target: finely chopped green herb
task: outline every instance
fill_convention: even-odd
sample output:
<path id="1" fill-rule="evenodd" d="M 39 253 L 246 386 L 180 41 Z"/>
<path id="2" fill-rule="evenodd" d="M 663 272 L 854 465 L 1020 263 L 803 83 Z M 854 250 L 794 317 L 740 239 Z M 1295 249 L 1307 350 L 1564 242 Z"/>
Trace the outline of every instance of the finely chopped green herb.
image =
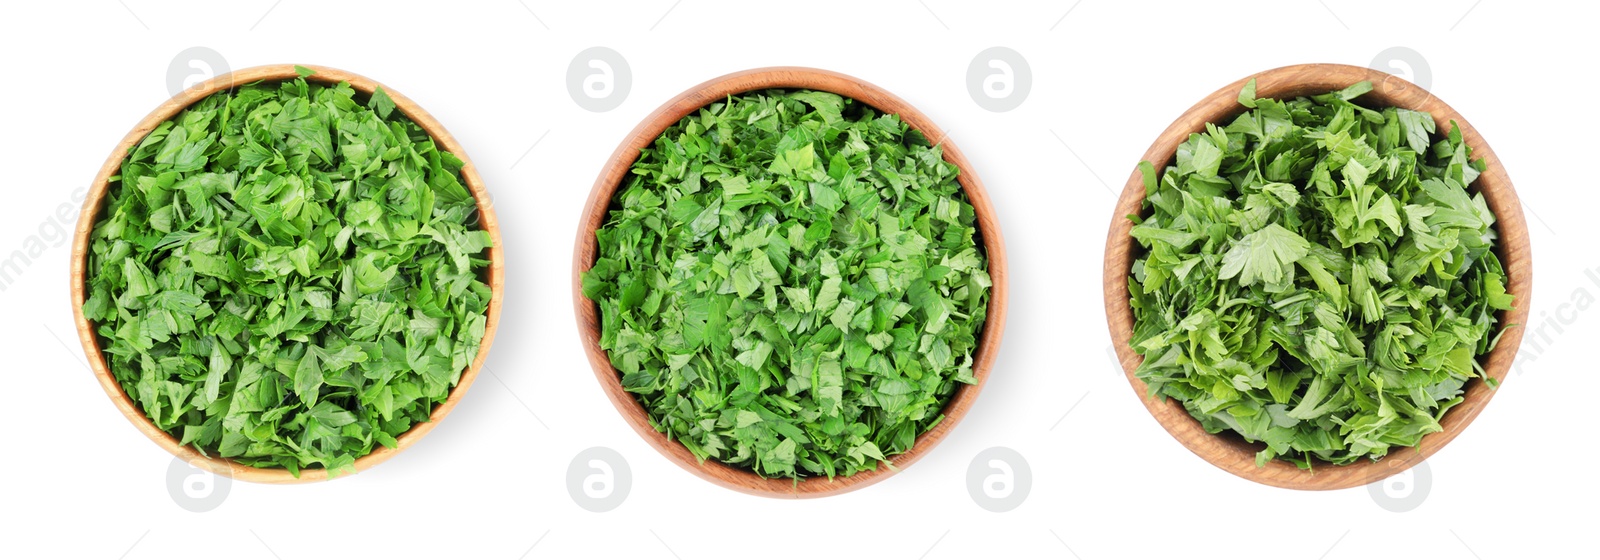
<path id="1" fill-rule="evenodd" d="M 362 105 L 350 84 L 308 84 L 309 70 L 300 69 L 301 79 L 254 83 L 209 96 L 153 130 L 130 152 L 110 184 L 103 212 L 93 231 L 84 315 L 93 322 L 113 377 L 153 423 L 195 449 L 257 467 L 326 468 L 335 474 L 353 471 L 353 461 L 379 446 L 396 447 L 396 437 L 430 416 L 478 353 L 491 291 L 479 278 L 490 236 L 477 225 L 477 205 L 461 180 L 462 161 L 443 151 L 379 89 Z"/>
<path id="2" fill-rule="evenodd" d="M 1372 89 L 1365 81 L 1338 92 L 1290 100 L 1256 99 L 1252 80 L 1238 98 L 1247 111 L 1222 128 L 1212 124 L 1180 145 L 1173 164 L 1160 173 L 1143 161 L 1146 197 L 1132 236 L 1148 251 L 1133 264 L 1129 286 L 1135 323 L 1131 346 L 1145 358 L 1136 373 L 1155 395 L 1176 399 L 1211 433 L 1229 430 L 1266 445 L 1256 457 L 1259 465 L 1278 457 L 1310 469 L 1315 459 L 1336 464 L 1381 458 L 1395 446 L 1414 447 L 1424 435 L 1441 430 L 1439 419 L 1461 400 L 1464 383 L 1483 374 L 1476 358 L 1488 352 L 1497 340 L 1496 311 L 1513 308 L 1495 246 L 1494 218 L 1481 195 L 1466 190 L 1483 169 L 1455 127 L 1439 139 L 1430 114 L 1398 108 L 1368 109 L 1351 101 Z"/>
<path id="3" fill-rule="evenodd" d="M 942 420 L 941 410 L 958 383 L 973 383 L 973 352 L 984 321 L 990 283 L 972 208 L 956 180 L 957 168 L 899 118 L 827 92 L 769 91 L 738 95 L 710 105 L 672 125 L 643 152 L 615 197 L 606 223 L 597 232 L 600 258 L 583 277 L 584 293 L 600 305 L 603 348 L 656 427 L 700 457 L 747 468 L 764 477 L 850 476 L 911 447 L 916 437 Z"/>

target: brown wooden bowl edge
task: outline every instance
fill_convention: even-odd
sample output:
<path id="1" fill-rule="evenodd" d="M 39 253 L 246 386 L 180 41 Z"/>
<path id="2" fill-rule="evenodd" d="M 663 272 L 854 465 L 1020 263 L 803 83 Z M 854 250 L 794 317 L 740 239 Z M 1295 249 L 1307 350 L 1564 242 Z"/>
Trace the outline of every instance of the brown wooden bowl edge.
<path id="1" fill-rule="evenodd" d="M 1394 450 L 1378 461 L 1362 461 L 1342 466 L 1323 464 L 1308 472 L 1280 459 L 1256 468 L 1252 450 L 1237 434 L 1207 434 L 1176 400 L 1148 397 L 1148 386 L 1133 375 L 1142 360 L 1129 346 L 1133 317 L 1126 290 L 1134 248 L 1129 235 L 1132 225 L 1124 216 L 1141 213 L 1143 195 L 1142 174 L 1135 168 L 1119 198 L 1107 237 L 1103 286 L 1108 325 L 1118 359 L 1133 390 L 1160 425 L 1195 455 L 1241 478 L 1270 486 L 1303 490 L 1331 490 L 1349 488 L 1380 481 L 1415 466 L 1459 435 L 1496 392 L 1479 378 L 1469 383 L 1462 403 L 1444 415 L 1443 431 L 1425 436 L 1417 447 Z M 1478 132 L 1459 113 L 1432 94 L 1396 76 L 1373 69 L 1335 64 L 1304 64 L 1277 68 L 1242 78 L 1205 97 L 1170 124 L 1145 153 L 1143 161 L 1168 162 L 1187 134 L 1203 129 L 1205 123 L 1225 121 L 1243 110 L 1236 102 L 1237 92 L 1251 79 L 1256 79 L 1259 97 L 1283 97 L 1285 91 L 1331 91 L 1368 79 L 1387 103 L 1432 112 L 1443 134 L 1453 119 L 1474 154 L 1489 165 L 1477 184 L 1497 219 L 1496 228 L 1501 237 L 1497 250 L 1508 277 L 1507 289 L 1516 299 L 1516 308 L 1500 315 L 1504 335 L 1486 358 L 1485 372 L 1498 382 L 1504 380 L 1522 337 L 1531 305 L 1532 271 L 1526 224 L 1513 185 L 1497 156 Z"/>
<path id="2" fill-rule="evenodd" d="M 580 339 L 590 363 L 606 395 L 633 430 L 670 461 L 701 478 L 729 489 L 753 495 L 780 498 L 811 498 L 831 496 L 863 488 L 908 468 L 938 444 L 962 418 L 976 399 L 994 365 L 1003 332 L 1008 298 L 1006 260 L 1002 232 L 986 190 L 964 155 L 927 116 L 888 91 L 851 76 L 825 70 L 797 67 L 768 67 L 735 72 L 703 82 L 670 99 L 640 122 L 616 149 L 590 191 L 575 240 L 572 288 Z M 962 169 L 958 180 L 975 209 L 993 283 L 985 322 L 974 359 L 975 385 L 960 385 L 942 410 L 946 417 L 930 430 L 918 436 L 911 450 L 891 458 L 893 467 L 880 463 L 877 469 L 837 478 L 813 477 L 796 482 L 791 479 L 765 479 L 746 469 L 730 467 L 712 460 L 700 462 L 683 446 L 650 427 L 644 407 L 621 387 L 618 374 L 598 344 L 599 323 L 596 304 L 583 295 L 581 278 L 598 256 L 594 232 L 605 219 L 611 199 L 641 149 L 684 116 L 728 95 L 765 89 L 808 89 L 836 93 L 883 111 L 896 114 L 935 144 L 943 145 L 945 159 Z"/>
<path id="3" fill-rule="evenodd" d="M 418 423 L 397 438 L 398 448 L 378 447 L 353 463 L 357 474 L 385 461 L 414 444 L 434 428 L 465 395 L 486 360 L 500 320 L 504 283 L 504 253 L 498 223 L 487 189 L 466 152 L 439 122 L 413 101 L 389 87 L 358 74 L 324 66 L 279 64 L 250 67 L 221 75 L 178 93 L 145 116 L 118 144 L 102 166 L 85 197 L 75 230 L 70 267 L 70 296 L 78 338 L 99 384 L 126 418 L 144 435 L 179 459 L 210 472 L 241 481 L 276 484 L 315 482 L 329 479 L 326 469 L 302 469 L 298 478 L 283 468 L 262 468 L 240 464 L 226 458 L 204 456 L 189 446 L 180 446 L 176 438 L 155 426 L 125 393 L 108 368 L 99 347 L 93 324 L 84 317 L 86 261 L 90 236 L 109 186 L 109 178 L 117 172 L 128 152 L 153 129 L 209 95 L 241 85 L 261 81 L 283 80 L 297 78 L 296 65 L 317 72 L 306 79 L 326 83 L 349 82 L 355 90 L 369 95 L 379 86 L 394 100 L 396 108 L 421 127 L 439 144 L 439 148 L 463 160 L 461 175 L 479 207 L 481 225 L 492 237 L 487 275 L 492 295 L 486 315 L 485 333 L 478 353 L 444 401 L 435 406 L 427 421 Z"/>

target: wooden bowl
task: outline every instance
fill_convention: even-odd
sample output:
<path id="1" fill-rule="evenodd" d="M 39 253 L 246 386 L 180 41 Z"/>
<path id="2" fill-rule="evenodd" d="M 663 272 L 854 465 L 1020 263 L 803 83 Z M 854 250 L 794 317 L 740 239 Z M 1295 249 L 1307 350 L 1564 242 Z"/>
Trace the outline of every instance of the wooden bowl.
<path id="1" fill-rule="evenodd" d="M 1245 111 L 1236 101 L 1239 92 L 1249 79 L 1256 79 L 1258 98 L 1290 98 L 1336 91 L 1363 80 L 1374 83 L 1374 90 L 1357 101 L 1372 106 L 1393 106 L 1432 113 L 1441 135 L 1455 122 L 1474 154 L 1488 165 L 1471 188 L 1481 192 L 1497 219 L 1500 238 L 1496 251 L 1507 273 L 1507 291 L 1515 297 L 1515 309 L 1500 313 L 1500 326 L 1506 330 L 1494 350 L 1480 360 L 1488 376 L 1502 382 L 1518 348 L 1531 306 L 1531 255 L 1526 226 L 1517 196 L 1499 159 L 1478 132 L 1460 114 L 1429 92 L 1396 76 L 1368 68 L 1330 64 L 1308 64 L 1280 68 L 1245 77 L 1214 92 L 1185 112 L 1160 135 L 1142 158 L 1162 169 L 1173 160 L 1176 148 L 1192 133 L 1203 132 L 1206 122 L 1223 123 Z M 1148 386 L 1133 375 L 1143 359 L 1129 347 L 1133 322 L 1128 290 L 1129 270 L 1139 246 L 1129 237 L 1132 224 L 1125 216 L 1143 214 L 1144 189 L 1140 171 L 1133 171 L 1114 210 L 1106 245 L 1104 268 L 1105 309 L 1116 352 L 1131 386 L 1158 422 L 1193 453 L 1230 473 L 1263 484 L 1290 489 L 1325 490 L 1349 488 L 1382 480 L 1413 467 L 1460 434 L 1481 411 L 1496 391 L 1475 377 L 1465 387 L 1464 402 L 1447 412 L 1440 422 L 1444 430 L 1425 436 L 1416 448 L 1396 449 L 1378 461 L 1361 460 L 1343 467 L 1321 462 L 1308 471 L 1280 459 L 1257 468 L 1254 455 L 1265 445 L 1248 443 L 1231 431 L 1209 435 L 1177 400 L 1148 397 Z"/>
<path id="2" fill-rule="evenodd" d="M 154 442 L 185 461 L 216 474 L 250 482 L 287 483 L 319 481 L 329 479 L 325 469 L 301 469 L 298 479 L 285 469 L 250 467 L 218 456 L 206 457 L 189 447 L 178 445 L 178 439 L 155 426 L 125 393 L 110 371 L 99 347 L 94 325 L 84 317 L 82 310 L 86 295 L 86 271 L 90 237 L 109 187 L 108 178 L 117 173 L 128 152 L 153 129 L 209 95 L 232 88 L 236 84 L 295 79 L 295 65 L 272 65 L 248 68 L 219 76 L 183 91 L 153 110 L 121 141 L 106 160 L 92 184 L 80 214 L 72 247 L 71 274 L 71 300 L 78 335 L 89 363 L 104 390 L 129 421 Z M 481 225 L 492 237 L 486 281 L 493 291 L 487 312 L 485 332 L 479 352 L 444 402 L 436 405 L 428 421 L 417 424 L 397 438 L 398 448 L 381 447 L 353 462 L 358 473 L 386 460 L 418 441 L 452 410 L 471 386 L 491 347 L 498 323 L 503 296 L 503 250 L 497 223 L 486 188 L 464 150 L 436 120 L 414 102 L 393 89 L 360 75 L 328 67 L 304 66 L 317 72 L 306 80 L 330 84 L 347 81 L 356 91 L 369 95 L 379 86 L 394 100 L 397 109 L 425 130 L 441 149 L 463 160 L 462 178 L 478 204 Z"/>
<path id="3" fill-rule="evenodd" d="M 834 495 L 871 485 L 913 464 L 939 443 L 970 409 L 991 369 L 999 348 L 1007 305 L 1007 266 L 1000 226 L 983 185 L 962 153 L 931 120 L 900 98 L 863 80 L 830 71 L 795 67 L 770 67 L 737 72 L 704 82 L 673 98 L 645 118 L 621 143 L 593 186 L 580 222 L 573 259 L 572 291 L 581 341 L 597 378 L 609 399 L 635 431 L 668 459 L 704 479 L 734 490 L 768 497 L 805 498 Z M 960 168 L 958 180 L 975 208 L 980 235 L 993 282 L 986 320 L 979 337 L 973 368 L 978 384 L 959 385 L 942 410 L 945 420 L 917 437 L 912 449 L 891 458 L 894 468 L 880 462 L 876 469 L 833 479 L 819 476 L 797 481 L 785 478 L 766 479 L 745 468 L 731 467 L 711 459 L 702 463 L 683 446 L 652 427 L 644 407 L 621 386 L 619 374 L 599 345 L 600 321 L 597 304 L 583 295 L 581 277 L 597 260 L 596 231 L 604 222 L 616 190 L 643 149 L 655 141 L 668 127 L 709 104 L 735 94 L 766 89 L 805 89 L 830 92 L 850 98 L 883 112 L 895 114 L 934 143 L 943 145 L 944 159 Z"/>

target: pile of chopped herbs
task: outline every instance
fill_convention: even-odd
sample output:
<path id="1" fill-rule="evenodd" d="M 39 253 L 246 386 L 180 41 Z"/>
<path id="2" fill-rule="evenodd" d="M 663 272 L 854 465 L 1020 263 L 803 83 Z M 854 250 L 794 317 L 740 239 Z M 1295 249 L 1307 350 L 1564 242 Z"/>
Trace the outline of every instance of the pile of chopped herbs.
<path id="1" fill-rule="evenodd" d="M 281 467 L 294 473 L 317 466 L 344 473 L 378 444 L 395 448 L 396 437 L 429 417 L 479 352 L 491 290 L 479 278 L 490 236 L 478 226 L 477 206 L 459 176 L 463 161 L 443 151 L 379 89 L 363 104 L 349 84 L 323 85 L 304 81 L 311 71 L 300 68 L 301 79 L 255 83 L 211 95 L 154 129 L 129 154 L 110 183 L 104 210 L 92 233 L 84 315 L 94 323 L 112 375 L 152 422 L 188 446 L 256 467 Z"/>
<path id="2" fill-rule="evenodd" d="M 1248 110 L 1222 128 L 1212 124 L 1180 145 L 1173 164 L 1158 175 L 1146 161 L 1144 213 L 1131 234 L 1147 252 L 1133 264 L 1129 288 L 1135 323 L 1131 346 L 1145 358 L 1135 374 L 1156 394 L 1178 400 L 1211 434 L 1229 430 L 1266 446 L 1257 455 L 1258 466 L 1279 457 L 1307 469 L 1317 460 L 1339 465 L 1383 457 L 1393 446 L 1414 447 L 1425 434 L 1440 431 L 1439 419 L 1462 400 L 1463 384 L 1484 374 L 1476 358 L 1487 353 L 1498 339 L 1496 311 L 1513 308 L 1495 246 L 1494 218 L 1481 195 L 1466 190 L 1486 167 L 1463 142 L 1458 128 L 1438 139 L 1430 114 L 1398 108 L 1369 109 L 1351 102 L 1372 88 L 1366 81 L 1329 94 L 1290 100 L 1256 99 L 1252 80 L 1238 98 Z"/>
<path id="3" fill-rule="evenodd" d="M 973 210 L 956 180 L 957 168 L 897 117 L 828 92 L 778 90 L 734 95 L 680 120 L 643 151 L 613 201 L 607 221 L 597 232 L 599 258 L 583 278 L 584 292 L 601 311 L 601 341 L 625 388 L 636 395 L 657 428 L 701 458 L 747 468 L 764 477 L 851 476 L 912 447 L 916 437 L 944 419 L 940 411 L 958 383 L 975 384 L 972 366 L 977 337 L 985 319 L 990 282 Z"/>

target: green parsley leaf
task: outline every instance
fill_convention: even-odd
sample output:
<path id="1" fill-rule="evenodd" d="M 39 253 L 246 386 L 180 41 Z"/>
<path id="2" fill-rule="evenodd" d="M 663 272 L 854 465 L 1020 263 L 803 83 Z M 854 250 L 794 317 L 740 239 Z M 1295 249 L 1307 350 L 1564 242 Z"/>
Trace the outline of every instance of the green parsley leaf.
<path id="1" fill-rule="evenodd" d="M 1279 284 L 1293 270 L 1292 265 L 1308 254 L 1310 245 L 1305 239 L 1275 223 L 1270 223 L 1266 227 L 1246 235 L 1232 244 L 1232 248 L 1224 255 L 1219 275 L 1223 279 L 1239 278 L 1241 286 L 1248 286 L 1262 280 L 1271 285 Z"/>
<path id="2" fill-rule="evenodd" d="M 384 90 L 381 86 L 376 87 L 369 101 L 368 106 L 376 112 L 380 118 L 388 119 L 397 106 Z"/>
<path id="3" fill-rule="evenodd" d="M 1248 108 L 1256 108 L 1256 92 L 1257 84 L 1256 79 L 1251 78 L 1242 89 L 1237 98 L 1237 102 L 1241 105 Z"/>

